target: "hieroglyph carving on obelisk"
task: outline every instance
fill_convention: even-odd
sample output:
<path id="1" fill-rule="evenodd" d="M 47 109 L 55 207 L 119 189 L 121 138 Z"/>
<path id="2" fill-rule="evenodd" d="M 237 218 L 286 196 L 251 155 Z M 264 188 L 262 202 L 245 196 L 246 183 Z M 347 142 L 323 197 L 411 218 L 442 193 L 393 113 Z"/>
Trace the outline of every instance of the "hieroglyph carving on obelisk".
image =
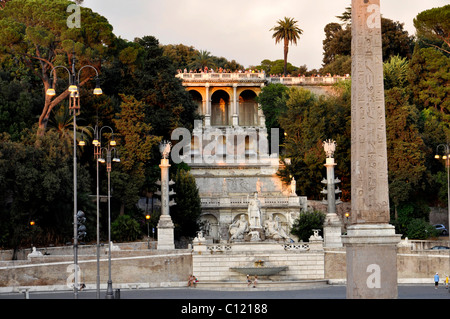
<path id="1" fill-rule="evenodd" d="M 383 73 L 382 48 L 380 5 L 380 0 L 352 0 L 352 64 L 351 143 L 351 149 L 352 165 L 351 169 L 352 205 L 351 224 L 376 224 L 389 222 L 389 204 L 385 112 Z"/>

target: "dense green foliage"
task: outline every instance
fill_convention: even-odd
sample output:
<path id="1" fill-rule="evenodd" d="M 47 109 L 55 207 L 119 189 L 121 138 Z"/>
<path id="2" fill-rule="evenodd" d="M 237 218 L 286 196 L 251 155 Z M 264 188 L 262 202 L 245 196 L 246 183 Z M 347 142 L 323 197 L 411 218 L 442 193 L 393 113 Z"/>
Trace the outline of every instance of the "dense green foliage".
<path id="1" fill-rule="evenodd" d="M 73 117 L 68 110 L 67 94 L 68 74 L 63 70 L 57 72 L 56 96 L 52 98 L 43 94 L 49 86 L 50 71 L 54 65 L 70 66 L 74 60 L 77 71 L 85 64 L 93 65 L 100 72 L 100 83 L 104 94 L 99 97 L 92 94 L 95 81 L 90 81 L 95 74 L 89 68 L 80 73 L 81 97 L 81 112 L 77 119 L 76 138 L 87 142 L 86 146 L 77 148 L 78 166 L 78 208 L 86 212 L 87 237 L 83 240 L 90 241 L 96 238 L 96 209 L 94 197 L 96 190 L 96 165 L 92 144 L 93 133 L 89 127 L 112 128 L 120 163 L 112 163 L 111 180 L 111 216 L 114 240 L 135 240 L 148 230 L 143 226 L 144 214 L 136 205 L 140 197 L 156 191 L 156 180 L 160 178 L 158 142 L 163 139 L 170 139 L 171 131 L 178 127 L 192 128 L 196 113 L 196 106 L 175 75 L 178 66 L 154 37 L 146 36 L 130 42 L 116 37 L 112 32 L 112 27 L 105 18 L 87 8 L 81 8 L 82 28 L 68 28 L 66 7 L 72 2 L 64 0 L 10 0 L 0 11 L 0 130 L 0 178 L 1 182 L 0 217 L 0 247 L 20 247 L 26 245 L 62 244 L 73 241 Z M 199 205 L 195 184 L 182 182 L 180 194 L 189 193 L 189 202 L 179 201 L 178 219 L 190 219 Z M 100 207 L 101 239 L 107 238 L 107 205 L 102 200 Z M 107 194 L 106 166 L 99 164 L 100 195 Z M 178 230 L 189 235 L 195 234 L 195 225 L 179 223 Z M 110 129 L 102 130 L 102 146 L 112 137 Z M 32 226 L 28 223 L 32 220 L 36 223 Z"/>
<path id="2" fill-rule="evenodd" d="M 64 139 L 61 139 L 57 132 L 48 131 L 42 139 L 41 147 L 35 147 L 36 134 L 28 130 L 23 132 L 23 139 L 18 142 L 12 141 L 8 134 L 2 134 L 0 141 L 0 203 L 0 227 L 1 233 L 0 246 L 14 246 L 27 243 L 31 245 L 31 239 L 36 244 L 48 241 L 55 243 L 63 244 L 70 239 L 73 232 L 72 222 L 73 218 L 73 165 L 71 153 L 67 151 Z M 87 212 L 86 218 L 92 222 L 95 209 L 88 197 L 90 190 L 90 178 L 88 172 L 83 166 L 78 166 L 78 208 Z M 32 229 L 29 225 L 29 221 L 36 221 L 33 232 L 34 238 L 30 237 Z"/>
<path id="3" fill-rule="evenodd" d="M 190 238 L 195 237 L 199 228 L 198 222 L 201 212 L 201 204 L 195 179 L 185 167 L 180 166 L 174 175 L 174 182 L 173 189 L 176 194 L 174 197 L 176 204 L 170 208 L 170 212 L 174 225 L 175 225 L 174 234 L 177 239 L 184 237 Z"/>
<path id="4" fill-rule="evenodd" d="M 343 83 L 335 89 L 340 93 L 335 96 L 316 96 L 308 90 L 294 87 L 287 89 L 282 89 L 279 84 L 265 86 L 258 98 L 263 110 L 270 109 L 269 115 L 266 119 L 266 124 L 281 128 L 283 138 L 281 142 L 285 157 L 290 159 L 292 163 L 278 173 L 287 183 L 293 175 L 297 181 L 297 192 L 311 199 L 318 199 L 323 185 L 320 182 L 324 176 L 324 156 L 322 142 L 330 138 L 335 139 L 340 147 L 338 147 L 335 154 L 336 160 L 343 163 L 336 168 L 336 175 L 343 179 L 342 188 L 344 198 L 348 198 L 349 194 L 350 142 L 350 87 L 347 83 Z M 272 108 L 265 103 L 274 103 Z"/>
<path id="5" fill-rule="evenodd" d="M 291 232 L 293 235 L 297 236 L 299 240 L 308 241 L 310 236 L 313 235 L 313 229 L 317 229 L 323 232 L 323 224 L 325 220 L 326 214 L 322 212 L 318 211 L 307 211 L 300 214 L 300 215 L 295 221 L 292 227 Z"/>
<path id="6" fill-rule="evenodd" d="M 447 23 L 440 23 L 440 16 L 449 10 L 449 6 L 420 13 L 414 23 L 422 28 L 420 39 L 414 44 L 400 24 L 383 18 L 383 42 L 390 42 L 383 52 L 385 59 L 384 70 L 389 186 L 392 221 L 398 232 L 410 238 L 424 238 L 436 234 L 428 228 L 430 206 L 447 206 L 447 184 L 444 163 L 434 159 L 438 144 L 447 143 L 450 136 L 449 123 L 450 57 L 447 51 L 448 45 L 446 41 L 450 31 Z M 323 164 L 325 159 L 322 142 L 330 138 L 338 142 L 335 157 L 337 164 L 335 175 L 341 179 L 342 200 L 350 200 L 350 81 L 336 85 L 336 95 L 328 96 L 317 96 L 302 88 L 280 89 L 275 85 L 265 86 L 258 99 L 267 117 L 266 124 L 281 128 L 285 135 L 283 146 L 284 157 L 289 158 L 291 163 L 278 173 L 287 181 L 293 175 L 297 181 L 297 192 L 311 199 L 321 199 L 322 179 L 326 174 Z M 334 64 L 344 66 L 350 61 L 350 25 L 329 24 L 325 29 L 326 37 L 324 44 L 324 62 L 330 67 Z M 341 17 L 348 22 L 349 11 Z M 430 32 L 436 34 L 427 38 Z"/>
<path id="7" fill-rule="evenodd" d="M 139 239 L 141 236 L 141 231 L 139 223 L 129 215 L 120 215 L 112 222 L 111 227 L 111 239 L 114 241 L 121 241 L 119 242 L 128 241 L 133 241 Z"/>
<path id="8" fill-rule="evenodd" d="M 322 74 L 330 73 L 338 75 L 351 74 L 351 8 L 348 7 L 342 16 L 338 17 L 344 25 L 335 22 L 327 24 L 324 29 L 325 35 L 323 42 L 323 46 L 324 52 Z M 403 29 L 403 24 L 383 17 L 381 18 L 382 36 L 383 60 L 387 61 L 390 57 L 398 55 L 402 57 L 410 58 L 414 45 L 413 37 L 409 36 L 408 32 Z"/>

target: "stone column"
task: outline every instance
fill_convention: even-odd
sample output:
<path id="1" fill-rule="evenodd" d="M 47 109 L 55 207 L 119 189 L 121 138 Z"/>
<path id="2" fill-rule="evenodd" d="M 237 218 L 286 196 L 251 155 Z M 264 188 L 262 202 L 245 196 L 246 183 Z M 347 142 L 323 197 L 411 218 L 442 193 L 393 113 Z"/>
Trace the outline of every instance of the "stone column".
<path id="1" fill-rule="evenodd" d="M 350 225 L 347 229 L 347 235 L 341 238 L 346 247 L 347 269 L 347 298 L 397 298 L 397 244 L 400 240 L 400 235 L 396 235 L 394 227 L 389 224 L 389 204 L 384 93 L 383 78 L 380 0 L 352 0 L 352 83 L 351 124 L 351 184 L 352 206 Z"/>
<path id="2" fill-rule="evenodd" d="M 210 87 L 209 83 L 207 83 L 205 84 L 206 92 L 206 104 L 205 123 L 205 127 L 207 127 L 211 126 L 211 98 L 209 92 L 209 87 Z"/>
<path id="3" fill-rule="evenodd" d="M 238 126 L 239 124 L 238 110 L 237 93 L 237 85 L 235 82 L 233 85 L 233 106 L 232 125 L 234 126 Z"/>
<path id="4" fill-rule="evenodd" d="M 266 128 L 265 120 L 265 116 L 260 104 L 258 102 L 258 107 L 257 111 L 258 115 L 258 119 L 259 123 L 258 124 L 259 126 L 268 129 L 272 129 L 270 128 Z M 261 84 L 261 89 L 262 91 L 265 85 L 263 84 Z"/>
<path id="5" fill-rule="evenodd" d="M 159 250 L 174 249 L 174 225 L 171 219 L 170 214 L 170 206 L 175 204 L 173 200 L 169 202 L 169 196 L 176 193 L 172 191 L 169 192 L 169 185 L 172 185 L 174 183 L 169 181 L 169 168 L 170 166 L 168 157 L 170 153 L 170 148 L 171 146 L 169 142 L 164 142 L 160 145 L 160 149 L 162 156 L 161 163 L 159 166 L 161 170 L 161 214 L 159 222 L 157 226 L 157 235 L 158 239 L 157 248 Z"/>
<path id="6" fill-rule="evenodd" d="M 324 224 L 324 247 L 342 247 L 341 234 L 341 228 L 342 224 L 336 213 L 336 194 L 341 192 L 335 189 L 335 184 L 339 182 L 339 180 L 335 179 L 334 170 L 336 164 L 333 157 L 336 145 L 335 141 L 328 140 L 323 143 L 324 149 L 327 156 L 325 166 L 327 170 L 327 179 L 322 182 L 327 184 L 327 190 L 322 192 L 327 194 L 327 206 L 328 206 L 326 218 Z"/>

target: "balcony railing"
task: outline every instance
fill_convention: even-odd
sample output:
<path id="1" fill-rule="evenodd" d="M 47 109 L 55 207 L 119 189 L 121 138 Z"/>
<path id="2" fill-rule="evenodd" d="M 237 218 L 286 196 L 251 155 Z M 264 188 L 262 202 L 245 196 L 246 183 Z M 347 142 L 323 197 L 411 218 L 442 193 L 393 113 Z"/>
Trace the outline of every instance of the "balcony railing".
<path id="1" fill-rule="evenodd" d="M 249 203 L 249 198 L 245 196 L 228 197 L 209 197 L 201 196 L 201 205 L 203 208 L 226 207 L 248 207 Z M 300 197 L 294 196 L 290 196 L 284 197 L 259 197 L 260 202 L 262 207 L 281 207 L 298 206 L 300 202 Z"/>
<path id="2" fill-rule="evenodd" d="M 350 76 L 316 76 L 282 77 L 267 76 L 265 73 L 179 73 L 175 76 L 186 82 L 198 82 L 209 81 L 213 82 L 215 81 L 224 82 L 231 81 L 229 82 L 244 81 L 252 81 L 272 83 L 280 83 L 286 85 L 331 85 L 343 80 L 349 80 Z"/>
<path id="3" fill-rule="evenodd" d="M 351 78 L 348 76 L 328 76 L 323 77 L 267 77 L 266 79 L 268 83 L 280 83 L 286 85 L 330 85 L 340 82 L 338 81 L 348 80 Z"/>
<path id="4" fill-rule="evenodd" d="M 236 81 L 255 80 L 264 81 L 266 78 L 264 73 L 180 73 L 175 75 L 185 81 Z"/>

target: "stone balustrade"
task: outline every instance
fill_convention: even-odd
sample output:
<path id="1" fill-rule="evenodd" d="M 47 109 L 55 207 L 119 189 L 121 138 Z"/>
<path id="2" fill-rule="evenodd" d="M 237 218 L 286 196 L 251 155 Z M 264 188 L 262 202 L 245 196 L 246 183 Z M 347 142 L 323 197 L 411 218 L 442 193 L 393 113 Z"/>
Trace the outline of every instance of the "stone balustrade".
<path id="1" fill-rule="evenodd" d="M 314 85 L 332 85 L 341 81 L 345 80 L 349 80 L 351 78 L 348 76 L 327 76 L 325 77 L 267 77 L 266 79 L 268 83 L 279 83 L 289 86 Z"/>
<path id="2" fill-rule="evenodd" d="M 218 81 L 244 81 L 249 80 L 253 81 L 258 80 L 262 82 L 266 80 L 266 77 L 264 73 L 180 73 L 175 76 L 184 80 L 185 81 L 207 81 L 211 82 Z"/>
<path id="3" fill-rule="evenodd" d="M 175 76 L 186 82 L 243 82 L 248 81 L 255 82 L 280 83 L 286 85 L 293 85 L 291 86 L 300 85 L 332 85 L 341 81 L 350 79 L 350 76 L 310 76 L 288 77 L 282 77 L 268 76 L 264 73 L 179 73 Z"/>
<path id="4" fill-rule="evenodd" d="M 248 207 L 249 203 L 249 198 L 245 196 L 227 197 L 222 197 L 213 196 L 209 197 L 201 197 L 201 204 L 203 208 L 222 207 Z M 281 207 L 298 206 L 303 199 L 305 198 L 296 196 L 276 197 L 262 197 L 257 198 L 260 199 L 261 207 Z"/>

